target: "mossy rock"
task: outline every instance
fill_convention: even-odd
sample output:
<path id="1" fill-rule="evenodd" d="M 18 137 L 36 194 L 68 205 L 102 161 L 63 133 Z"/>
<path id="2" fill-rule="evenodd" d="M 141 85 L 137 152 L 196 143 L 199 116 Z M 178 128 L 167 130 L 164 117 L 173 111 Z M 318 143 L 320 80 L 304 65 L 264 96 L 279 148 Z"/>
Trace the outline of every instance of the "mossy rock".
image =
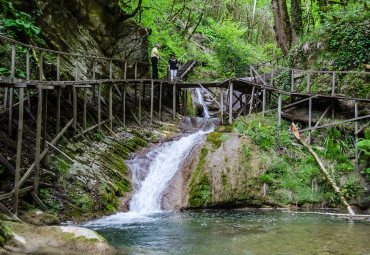
<path id="1" fill-rule="evenodd" d="M 4 225 L 2 221 L 0 221 L 0 246 L 3 246 L 6 240 L 7 240 L 13 237 L 13 236 L 9 228 L 5 225 Z"/>
<path id="2" fill-rule="evenodd" d="M 222 137 L 222 133 L 218 132 L 213 132 L 209 134 L 208 135 L 206 141 L 212 144 L 213 149 L 217 149 L 221 146 L 222 142 L 221 137 Z"/>
<path id="3" fill-rule="evenodd" d="M 58 225 L 60 224 L 60 220 L 55 216 L 51 214 L 46 213 L 42 213 L 41 211 L 34 210 L 36 211 L 31 211 L 26 213 L 19 217 L 22 219 L 22 220 L 28 223 L 35 225 Z"/>

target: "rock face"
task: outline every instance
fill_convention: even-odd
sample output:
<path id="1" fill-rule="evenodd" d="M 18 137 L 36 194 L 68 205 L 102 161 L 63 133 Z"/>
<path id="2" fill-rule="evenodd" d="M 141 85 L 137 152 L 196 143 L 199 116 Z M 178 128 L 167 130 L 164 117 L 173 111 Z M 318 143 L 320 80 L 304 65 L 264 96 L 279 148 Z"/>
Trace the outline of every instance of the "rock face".
<path id="1" fill-rule="evenodd" d="M 41 36 L 50 48 L 61 51 L 93 56 L 118 58 L 123 59 L 131 59 L 146 62 L 148 61 L 148 36 L 151 32 L 135 22 L 130 20 L 124 20 L 117 1 L 111 0 L 107 1 L 101 0 L 65 0 L 59 1 L 33 0 L 31 1 L 25 1 L 23 8 L 36 14 L 36 25 L 41 28 Z M 79 79 L 92 78 L 92 67 L 93 63 L 92 59 L 79 58 Z M 61 56 L 62 75 L 68 72 L 74 79 L 75 58 L 71 57 Z M 96 78 L 109 78 L 109 61 L 102 61 L 98 60 L 96 70 Z M 113 78 L 123 78 L 123 62 L 113 61 Z M 148 73 L 150 65 L 140 64 L 138 66 L 139 75 L 144 75 Z M 128 62 L 128 77 L 134 76 L 134 61 Z M 55 68 L 55 63 L 49 64 L 45 69 L 45 75 L 51 75 Z"/>
<path id="2" fill-rule="evenodd" d="M 179 171 L 174 177 L 164 195 L 162 206 L 166 209 L 193 208 L 204 207 L 216 207 L 261 206 L 263 201 L 261 189 L 262 185 L 259 180 L 259 162 L 257 148 L 250 141 L 249 137 L 242 137 L 237 134 L 214 132 L 208 135 L 204 145 L 193 149 L 192 156 L 188 158 Z"/>

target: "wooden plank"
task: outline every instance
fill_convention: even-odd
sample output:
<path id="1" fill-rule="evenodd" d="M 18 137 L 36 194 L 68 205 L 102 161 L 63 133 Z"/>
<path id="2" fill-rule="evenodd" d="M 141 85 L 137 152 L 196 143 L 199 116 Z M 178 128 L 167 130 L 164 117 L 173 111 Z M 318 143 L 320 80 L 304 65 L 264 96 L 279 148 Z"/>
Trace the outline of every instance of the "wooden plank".
<path id="1" fill-rule="evenodd" d="M 370 122 L 367 122 L 365 125 L 360 128 L 359 128 L 357 132 L 355 132 L 355 135 L 357 135 L 363 131 L 370 123 Z"/>
<path id="2" fill-rule="evenodd" d="M 2 200 L 7 199 L 12 197 L 14 193 L 14 190 L 11 191 L 11 192 L 3 194 L 0 195 L 0 200 Z M 32 190 L 33 188 L 33 186 L 30 186 L 19 190 L 19 196 L 23 194 Z"/>
<path id="3" fill-rule="evenodd" d="M 320 126 L 317 126 L 316 129 L 326 128 L 327 127 L 334 126 L 345 123 L 353 121 L 356 121 L 364 119 L 370 118 L 370 115 L 364 115 L 366 116 L 361 116 L 357 118 L 353 118 L 341 121 L 339 121 L 324 125 Z M 308 128 L 300 130 L 299 131 L 299 132 L 303 132 L 308 131 L 314 129 L 311 127 L 310 129 Z"/>
<path id="4" fill-rule="evenodd" d="M 229 124 L 231 124 L 233 120 L 232 114 L 233 110 L 233 104 L 232 106 L 233 101 L 232 103 L 233 99 L 233 82 L 230 82 L 230 90 L 229 97 L 230 95 L 229 102 L 230 106 L 229 107 Z"/>
<path id="5" fill-rule="evenodd" d="M 4 109 L 8 108 L 7 107 L 8 95 L 8 87 L 6 87 L 4 93 Z"/>
<path id="6" fill-rule="evenodd" d="M 21 220 L 14 214 L 1 203 L 0 204 L 0 210 L 1 210 L 6 214 L 13 220 L 19 222 L 21 222 Z"/>
<path id="7" fill-rule="evenodd" d="M 335 88 L 336 83 L 335 79 L 336 81 L 335 77 L 335 73 L 333 73 L 332 82 L 332 93 L 330 94 L 334 95 L 335 93 Z"/>
<path id="8" fill-rule="evenodd" d="M 253 86 L 251 94 L 251 97 L 249 110 L 249 114 L 251 114 L 252 111 L 254 98 L 255 86 Z"/>
<path id="9" fill-rule="evenodd" d="M 35 173 L 34 186 L 34 190 L 35 194 L 38 194 L 39 177 L 40 171 L 40 166 L 41 156 L 40 152 L 41 148 L 41 137 L 42 121 L 43 93 L 42 89 L 39 89 L 38 105 L 37 114 L 37 119 L 36 136 L 35 157 L 35 163 L 34 165 L 36 169 Z M 25 177 L 28 171 L 27 171 L 25 175 L 21 178 L 20 187 L 22 184 L 22 178 L 25 182 L 24 176 Z"/>
<path id="10" fill-rule="evenodd" d="M 220 107 L 221 106 L 218 102 L 208 91 L 208 90 L 199 83 L 198 85 L 207 93 L 216 104 Z"/>
<path id="11" fill-rule="evenodd" d="M 12 132 L 13 126 L 12 127 L 13 119 L 13 108 L 14 92 L 14 88 L 10 88 L 9 91 L 9 111 L 8 128 L 8 133 L 9 137 L 12 137 L 13 131 Z"/>
<path id="12" fill-rule="evenodd" d="M 124 79 L 127 79 L 127 61 L 125 61 L 124 64 Z"/>
<path id="13" fill-rule="evenodd" d="M 172 110 L 173 120 L 176 120 L 176 81 L 173 85 L 173 108 Z"/>
<path id="14" fill-rule="evenodd" d="M 307 72 L 307 93 L 310 93 L 310 72 Z"/>
<path id="15" fill-rule="evenodd" d="M 315 95 L 314 96 L 303 99 L 287 105 L 281 107 L 283 108 L 281 109 L 285 109 L 293 106 L 304 102 L 309 100 L 310 98 L 314 99 L 315 98 L 319 98 L 317 97 L 319 96 Z M 265 112 L 268 113 L 266 112 L 271 112 L 277 110 L 278 110 L 278 108 L 274 108 L 276 109 L 272 109 Z"/>
<path id="16" fill-rule="evenodd" d="M 274 67 L 272 67 L 271 72 L 271 77 L 270 86 L 273 87 L 274 87 Z"/>
<path id="17" fill-rule="evenodd" d="M 134 76 L 136 80 L 137 78 L 137 63 L 138 63 L 136 60 L 135 65 L 135 76 Z"/>
<path id="18" fill-rule="evenodd" d="M 29 81 L 30 79 L 30 57 L 29 50 L 27 47 L 26 52 L 26 80 Z"/>
<path id="19" fill-rule="evenodd" d="M 99 84 L 98 87 L 98 130 L 101 131 L 101 88 L 102 84 Z"/>
<path id="20" fill-rule="evenodd" d="M 40 207 L 43 211 L 48 211 L 47 207 L 43 204 L 43 203 L 38 197 L 38 195 L 33 192 L 31 192 L 31 195 L 33 199 Z"/>
<path id="21" fill-rule="evenodd" d="M 0 155 L 0 160 L 5 167 L 14 175 L 15 175 L 15 171 L 16 172 L 14 168 L 1 153 Z"/>
<path id="22" fill-rule="evenodd" d="M 16 159 L 16 166 L 15 171 L 16 169 L 15 176 L 14 187 L 13 206 L 13 210 L 15 215 L 17 214 L 18 206 L 19 185 L 21 158 L 22 144 L 23 126 L 24 100 L 23 102 L 24 92 L 24 88 L 20 88 L 19 91 L 19 96 L 20 102 L 19 106 L 18 127 L 17 146 Z"/>
<path id="23" fill-rule="evenodd" d="M 151 96 L 150 111 L 150 122 L 152 125 L 153 119 L 153 115 L 154 99 L 154 83 L 152 79 L 151 84 Z"/>
<path id="24" fill-rule="evenodd" d="M 43 52 L 44 51 L 40 50 L 39 57 L 39 80 L 42 81 L 43 81 Z"/>
<path id="25" fill-rule="evenodd" d="M 280 128 L 281 124 L 281 117 L 282 101 L 282 95 L 283 94 L 279 93 L 278 104 L 278 125 Z"/>
<path id="26" fill-rule="evenodd" d="M 291 90 L 289 91 L 293 92 L 294 88 L 294 70 L 291 70 Z"/>
<path id="27" fill-rule="evenodd" d="M 158 108 L 159 120 L 162 120 L 162 84 L 163 84 L 161 80 L 159 87 L 159 104 Z"/>
<path id="28" fill-rule="evenodd" d="M 71 163 L 73 163 L 74 162 L 72 158 L 71 158 L 66 154 L 62 151 L 60 150 L 55 146 L 49 142 L 47 142 L 47 144 L 50 150 L 57 154 L 61 155 L 62 156 L 68 161 Z"/>
<path id="29" fill-rule="evenodd" d="M 75 139 L 95 129 L 99 126 L 99 124 L 96 124 L 92 126 L 76 135 L 72 138 L 76 138 Z M 100 125 L 103 125 L 104 124 L 109 121 L 109 119 L 105 119 L 107 120 L 101 121 Z"/>
<path id="30" fill-rule="evenodd" d="M 71 119 L 61 131 L 50 143 L 54 145 L 64 134 L 67 130 L 72 124 L 73 123 L 73 119 Z M 22 177 L 19 183 L 20 188 L 32 172 L 33 168 L 35 168 L 36 162 L 37 161 L 33 162 L 26 172 Z M 50 148 L 45 148 L 45 149 L 40 155 L 40 160 L 42 160 L 47 153 L 49 149 Z"/>

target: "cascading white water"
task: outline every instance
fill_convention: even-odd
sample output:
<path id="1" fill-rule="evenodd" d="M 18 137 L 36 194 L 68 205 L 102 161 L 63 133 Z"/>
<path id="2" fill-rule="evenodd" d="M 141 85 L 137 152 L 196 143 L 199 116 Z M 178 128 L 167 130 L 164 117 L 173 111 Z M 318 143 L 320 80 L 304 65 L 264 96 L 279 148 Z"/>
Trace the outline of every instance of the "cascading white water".
<path id="1" fill-rule="evenodd" d="M 203 107 L 204 113 L 204 118 L 208 118 L 206 119 L 210 118 L 210 116 L 207 106 L 205 102 L 202 94 L 200 88 L 196 88 L 197 94 L 198 95 L 198 99 L 200 103 Z"/>
<path id="2" fill-rule="evenodd" d="M 204 131 L 200 131 L 182 138 L 179 140 L 166 143 L 150 152 L 147 156 L 151 160 L 148 173 L 145 179 L 141 183 L 137 179 L 138 172 L 143 170 L 141 165 L 137 163 L 130 165 L 131 170 L 134 177 L 134 181 L 140 187 L 134 194 L 130 204 L 130 212 L 141 214 L 155 213 L 161 211 L 161 201 L 162 195 L 168 184 L 179 168 L 182 162 L 188 155 L 193 146 L 198 142 L 201 137 L 208 132 Z"/>

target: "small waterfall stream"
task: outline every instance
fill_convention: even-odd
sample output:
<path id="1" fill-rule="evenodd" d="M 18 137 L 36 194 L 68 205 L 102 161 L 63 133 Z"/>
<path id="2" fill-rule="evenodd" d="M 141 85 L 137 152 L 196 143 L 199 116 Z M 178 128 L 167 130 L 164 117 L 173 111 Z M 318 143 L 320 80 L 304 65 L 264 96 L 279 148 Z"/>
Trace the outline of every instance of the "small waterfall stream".
<path id="1" fill-rule="evenodd" d="M 209 110 L 208 109 L 206 104 L 204 100 L 204 98 L 201 92 L 201 89 L 200 88 L 196 88 L 198 99 L 200 103 L 203 107 L 204 116 L 203 117 L 207 119 L 210 118 Z"/>
<path id="2" fill-rule="evenodd" d="M 203 123 L 209 122 L 209 113 L 200 90 L 197 88 L 198 98 L 203 106 L 206 119 L 196 118 L 191 121 L 185 121 L 189 123 L 195 122 L 197 127 L 202 127 L 194 133 L 183 137 L 178 140 L 167 142 L 153 149 L 144 156 L 138 156 L 127 162 L 127 164 L 130 168 L 132 173 L 134 187 L 135 191 L 130 203 L 130 211 L 126 213 L 120 213 L 100 219 L 96 221 L 87 223 L 86 226 L 100 226 L 109 225 L 115 223 L 122 224 L 140 221 L 140 222 L 152 219 L 148 215 L 161 212 L 161 201 L 163 194 L 169 183 L 178 170 L 182 163 L 188 156 L 194 146 L 204 141 L 205 134 L 209 133 L 213 131 L 213 124 L 209 125 Z"/>

